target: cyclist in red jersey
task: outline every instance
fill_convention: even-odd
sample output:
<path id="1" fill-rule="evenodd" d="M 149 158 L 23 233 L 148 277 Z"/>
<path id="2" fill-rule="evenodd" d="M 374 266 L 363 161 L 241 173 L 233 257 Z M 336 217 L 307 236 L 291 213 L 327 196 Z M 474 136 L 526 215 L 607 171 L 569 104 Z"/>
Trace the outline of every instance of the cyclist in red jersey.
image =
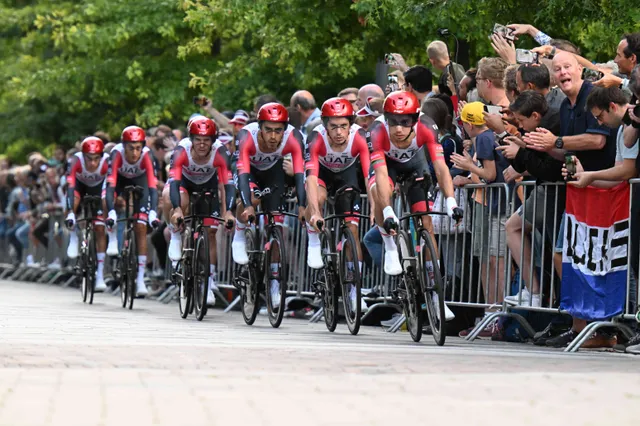
<path id="1" fill-rule="evenodd" d="M 246 250 L 245 231 L 249 217 L 255 214 L 255 209 L 260 202 L 260 197 L 269 194 L 262 203 L 263 210 L 275 212 L 281 209 L 285 187 L 285 175 L 282 165 L 284 156 L 291 153 L 298 204 L 298 215 L 300 220 L 304 221 L 304 207 L 306 200 L 304 185 L 304 144 L 302 134 L 288 123 L 288 111 L 283 105 L 273 102 L 262 106 L 258 112 L 258 123 L 252 123 L 244 127 L 238 134 L 239 152 L 236 181 L 241 200 L 236 211 L 236 229 L 232 244 L 233 261 L 239 264 L 247 264 L 249 260 Z M 278 300 L 279 283 L 274 279 L 271 283 L 271 291 L 274 296 L 274 300 Z M 270 266 L 275 273 L 279 267 L 279 263 L 274 263 Z M 282 215 L 276 215 L 276 221 L 281 224 L 283 220 Z"/>
<path id="2" fill-rule="evenodd" d="M 226 147 L 216 140 L 218 133 L 217 125 L 207 117 L 199 116 L 189 122 L 189 138 L 182 140 L 172 153 L 169 179 L 163 193 L 164 217 L 170 218 L 169 225 L 171 236 L 168 252 L 170 259 L 174 262 L 179 261 L 182 255 L 182 236 L 184 225 L 178 226 L 178 222 L 187 214 L 194 214 L 220 217 L 220 206 L 218 194 L 218 182 L 221 181 L 224 185 L 226 211 L 224 215 L 225 222 L 235 222 L 232 210 L 235 199 L 235 187 L 230 170 L 230 155 Z M 213 290 L 217 288 L 216 281 L 217 250 L 216 237 L 218 221 L 212 217 L 204 219 L 204 225 L 208 227 L 210 266 L 209 289 L 207 304 L 215 305 L 215 297 Z M 213 197 L 210 201 L 202 200 L 196 207 L 196 212 L 189 212 L 190 196 L 195 191 L 202 195 L 209 191 Z"/>
<path id="3" fill-rule="evenodd" d="M 363 179 L 365 183 L 370 167 L 369 151 L 364 130 L 353 123 L 355 116 L 353 108 L 349 101 L 339 98 L 332 98 L 324 102 L 321 111 L 323 124 L 316 127 L 309 136 L 306 162 L 307 218 L 308 248 L 307 263 L 310 268 L 318 269 L 324 267 L 321 250 L 321 244 L 318 233 L 317 221 L 322 219 L 321 209 L 329 195 L 334 196 L 337 190 L 345 186 L 351 186 L 361 191 L 358 176 L 358 166 L 361 167 Z M 347 218 L 349 227 L 355 237 L 358 254 L 358 267 L 362 272 L 362 255 L 358 234 L 359 217 Z M 351 212 L 351 205 L 346 205 L 347 199 L 335 204 L 335 213 L 343 214 Z M 361 204 L 358 196 L 353 206 L 353 213 L 361 214 Z M 350 295 L 354 307 L 356 302 L 356 290 L 353 285 Z M 351 261 L 346 263 L 348 268 L 356 268 L 355 262 Z M 361 299 L 362 308 L 366 311 L 366 303 Z"/>
<path id="4" fill-rule="evenodd" d="M 114 147 L 111 153 L 109 171 L 106 181 L 106 193 L 105 197 L 106 207 L 108 211 L 107 226 L 109 241 L 106 253 L 110 256 L 118 256 L 117 232 L 115 228 L 117 217 L 115 210 L 115 197 L 122 193 L 124 188 L 131 185 L 143 187 L 143 191 L 137 211 L 133 212 L 138 221 L 135 226 L 136 242 L 138 250 L 138 272 L 136 281 L 137 295 L 142 296 L 147 295 L 147 289 L 144 283 L 144 275 L 147 253 L 146 235 L 147 229 L 147 221 L 154 227 L 159 223 L 156 212 L 158 200 L 157 181 L 149 147 L 145 147 L 146 135 L 142 128 L 135 126 L 129 126 L 123 130 L 121 138 L 122 142 Z"/>
<path id="5" fill-rule="evenodd" d="M 453 197 L 454 191 L 451 177 L 445 162 L 442 147 L 437 141 L 437 125 L 426 115 L 419 116 L 420 105 L 415 95 L 409 92 L 393 92 L 386 97 L 383 107 L 384 115 L 375 120 L 368 134 L 372 151 L 370 181 L 376 202 L 376 222 L 384 240 L 385 250 L 384 272 L 390 275 L 397 275 L 403 272 L 396 245 L 392 235 L 396 235 L 394 229 L 400 222 L 391 206 L 392 191 L 398 178 L 429 175 L 428 160 L 433 164 L 440 189 L 446 198 L 446 213 L 456 220 L 461 219 L 462 213 Z M 427 211 L 427 201 L 423 190 L 417 187 L 407 195 L 413 212 Z M 430 232 L 435 245 L 430 217 L 426 215 L 422 217 L 425 228 Z M 385 230 L 385 226 L 392 230 L 389 235 Z M 432 262 L 426 269 L 433 271 Z"/>
<path id="6" fill-rule="evenodd" d="M 75 216 L 83 196 L 101 196 L 103 183 L 107 175 L 108 169 L 108 155 L 104 153 L 104 145 L 101 139 L 92 136 L 84 139 L 81 145 L 81 152 L 76 153 L 69 161 L 68 173 L 66 178 L 68 186 L 67 190 L 66 209 L 68 213 L 65 222 L 70 231 L 70 237 L 67 255 L 71 260 L 78 257 L 78 238 L 75 230 L 76 216 Z M 95 288 L 96 293 L 106 290 L 106 285 L 103 276 L 106 245 L 106 238 L 104 224 L 103 209 L 96 212 L 98 220 L 94 221 L 94 229 L 96 240 L 97 262 L 97 270 Z"/>

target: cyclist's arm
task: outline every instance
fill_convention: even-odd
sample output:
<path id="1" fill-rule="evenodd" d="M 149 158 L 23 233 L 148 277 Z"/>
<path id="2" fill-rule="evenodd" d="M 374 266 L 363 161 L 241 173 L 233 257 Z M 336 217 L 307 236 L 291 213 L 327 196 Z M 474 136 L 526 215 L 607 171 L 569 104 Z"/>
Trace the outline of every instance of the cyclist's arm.
<path id="1" fill-rule="evenodd" d="M 175 209 L 181 206 L 180 188 L 182 179 L 182 168 L 188 161 L 186 150 L 181 146 L 177 146 L 172 154 L 170 162 L 170 168 L 169 175 L 171 180 L 169 192 L 170 200 L 173 208 Z"/>
<path id="2" fill-rule="evenodd" d="M 253 139 L 248 130 L 241 130 L 238 135 L 239 145 L 239 155 L 237 165 L 237 183 L 243 205 L 247 207 L 252 205 L 251 200 L 251 193 L 249 181 L 250 171 L 250 159 L 251 155 L 255 154 L 255 147 Z"/>
<path id="3" fill-rule="evenodd" d="M 370 167 L 375 173 L 375 183 L 377 188 L 378 200 L 382 201 L 383 207 L 388 206 L 391 197 L 392 189 L 389 184 L 389 179 L 385 156 L 385 152 L 390 149 L 390 141 L 385 127 L 383 123 L 379 121 L 374 121 L 368 134 L 368 144 L 371 148 L 370 163 Z"/>
<path id="4" fill-rule="evenodd" d="M 322 138 L 319 136 L 318 132 L 315 131 L 310 134 L 308 141 L 309 141 L 306 157 L 306 174 L 307 178 L 306 182 L 307 186 L 307 205 L 311 210 L 311 214 L 319 214 L 318 191 L 319 158 L 323 153 L 321 151 L 324 146 Z"/>
<path id="5" fill-rule="evenodd" d="M 73 212 L 75 199 L 76 173 L 81 171 L 82 168 L 80 160 L 74 156 L 68 161 L 71 163 L 67 177 L 67 184 L 68 184 L 66 201 L 67 207 L 67 212 Z"/>
<path id="6" fill-rule="evenodd" d="M 115 188 L 117 184 L 118 175 L 118 171 L 122 165 L 122 157 L 119 151 L 113 150 L 111 154 L 109 165 L 109 170 L 107 178 L 106 195 L 106 203 L 108 212 L 114 209 Z"/>
<path id="7" fill-rule="evenodd" d="M 303 158 L 304 146 L 304 139 L 301 133 L 297 130 L 293 130 L 290 134 L 286 142 L 286 144 L 283 150 L 283 154 L 291 154 L 292 158 L 294 177 L 296 188 L 298 202 L 298 206 L 305 206 L 306 202 L 306 193 L 304 185 L 304 162 Z"/>
<path id="8" fill-rule="evenodd" d="M 144 157 L 142 161 L 142 168 L 146 171 L 146 175 L 149 193 L 150 203 L 150 209 L 153 211 L 157 211 L 158 199 L 157 183 L 156 170 L 151 159 L 151 152 L 146 152 L 148 153 L 143 153 Z"/>
<path id="9" fill-rule="evenodd" d="M 230 154 L 226 147 L 222 146 L 217 149 L 214 160 L 214 165 L 217 169 L 220 180 L 224 185 L 225 193 L 225 202 L 227 210 L 232 210 L 235 199 L 235 187 L 231 173 L 231 161 Z"/>

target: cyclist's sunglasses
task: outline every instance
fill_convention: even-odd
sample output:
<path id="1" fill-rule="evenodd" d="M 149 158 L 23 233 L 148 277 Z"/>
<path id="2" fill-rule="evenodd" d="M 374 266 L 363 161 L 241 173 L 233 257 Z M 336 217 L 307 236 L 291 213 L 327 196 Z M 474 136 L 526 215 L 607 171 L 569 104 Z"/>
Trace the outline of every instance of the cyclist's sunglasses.
<path id="1" fill-rule="evenodd" d="M 389 127 L 393 127 L 397 126 L 404 127 L 413 127 L 416 123 L 416 117 L 412 115 L 385 114 L 386 119 Z"/>

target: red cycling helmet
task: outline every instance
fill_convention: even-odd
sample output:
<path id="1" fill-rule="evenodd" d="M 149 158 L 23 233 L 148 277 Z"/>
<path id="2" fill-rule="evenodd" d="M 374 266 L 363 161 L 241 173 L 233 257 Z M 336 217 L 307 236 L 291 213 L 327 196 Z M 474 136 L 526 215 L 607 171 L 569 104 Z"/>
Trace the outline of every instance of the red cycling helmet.
<path id="1" fill-rule="evenodd" d="M 354 114 L 354 110 L 352 105 L 348 100 L 341 98 L 336 97 L 326 100 L 323 104 L 321 110 L 321 114 L 323 118 L 340 117 L 353 118 Z"/>
<path id="2" fill-rule="evenodd" d="M 102 154 L 104 150 L 104 144 L 102 140 L 97 137 L 91 136 L 84 139 L 81 144 L 81 149 L 83 153 L 88 154 Z"/>
<path id="3" fill-rule="evenodd" d="M 401 115 L 415 115 L 420 113 L 420 103 L 414 94 L 410 92 L 400 91 L 396 91 L 389 94 L 384 101 L 383 109 L 385 113 Z"/>
<path id="4" fill-rule="evenodd" d="M 207 136 L 214 137 L 217 135 L 217 127 L 214 121 L 207 117 L 201 116 L 202 117 L 197 117 L 192 120 L 189 125 L 189 135 Z"/>
<path id="5" fill-rule="evenodd" d="M 121 139 L 123 143 L 132 142 L 146 142 L 146 136 L 145 131 L 141 128 L 137 126 L 128 126 L 122 131 Z"/>
<path id="6" fill-rule="evenodd" d="M 280 122 L 287 123 L 289 118 L 287 109 L 282 105 L 276 102 L 272 102 L 266 104 L 261 107 L 258 113 L 258 120 L 261 121 Z"/>

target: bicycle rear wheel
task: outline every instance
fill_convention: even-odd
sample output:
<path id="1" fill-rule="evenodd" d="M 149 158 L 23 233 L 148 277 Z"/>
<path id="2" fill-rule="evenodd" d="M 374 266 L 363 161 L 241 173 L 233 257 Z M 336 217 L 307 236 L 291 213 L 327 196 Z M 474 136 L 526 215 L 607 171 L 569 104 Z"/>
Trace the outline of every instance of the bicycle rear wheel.
<path id="1" fill-rule="evenodd" d="M 446 337 L 446 324 L 444 304 L 444 286 L 442 277 L 438 263 L 438 256 L 428 230 L 422 230 L 420 234 L 420 260 L 418 270 L 429 320 L 434 340 L 440 346 L 444 345 Z M 433 265 L 433 276 L 427 273 L 425 263 L 430 260 Z"/>
<path id="2" fill-rule="evenodd" d="M 86 233 L 87 254 L 86 261 L 85 276 L 82 284 L 86 287 L 86 295 L 89 304 L 93 304 L 97 268 L 97 264 L 96 243 L 94 237 L 92 228 L 87 228 Z"/>
<path id="3" fill-rule="evenodd" d="M 260 284 L 262 280 L 262 267 L 260 257 L 254 253 L 258 248 L 258 244 L 255 232 L 247 227 L 245 233 L 246 245 L 246 249 L 249 255 L 249 264 L 245 265 L 236 265 L 236 279 L 239 284 L 241 297 L 242 308 L 241 308 L 243 319 L 248 326 L 254 323 L 259 310 L 259 298 Z"/>
<path id="4" fill-rule="evenodd" d="M 356 244 L 354 235 L 348 227 L 343 230 L 342 245 L 339 255 L 340 260 L 339 275 L 341 286 L 344 311 L 348 328 L 351 334 L 356 335 L 359 331 L 361 318 L 361 277 L 359 267 L 358 249 Z"/>
<path id="5" fill-rule="evenodd" d="M 269 239 L 266 255 L 265 289 L 267 304 L 267 310 L 270 323 L 273 328 L 278 328 L 282 321 L 284 315 L 288 276 L 286 256 L 284 250 L 284 236 L 281 228 L 277 226 L 272 229 L 272 234 Z M 278 271 L 272 271 L 272 265 L 278 265 Z M 275 290 L 277 284 L 277 292 Z M 274 290 L 272 292 L 272 285 Z"/>
<path id="6" fill-rule="evenodd" d="M 423 327 L 420 299 L 420 294 L 419 283 L 417 282 L 416 267 L 417 260 L 415 256 L 412 239 L 405 230 L 399 230 L 397 238 L 397 244 L 399 252 L 400 260 L 404 272 L 401 277 L 404 286 L 398 289 L 399 294 L 401 298 L 404 314 L 407 324 L 407 328 L 414 342 L 420 342 L 422 335 L 422 325 Z"/>
<path id="7" fill-rule="evenodd" d="M 337 266 L 334 258 L 332 254 L 332 248 L 333 246 L 330 232 L 326 228 L 320 233 L 321 249 L 324 262 L 324 268 L 317 272 L 324 280 L 324 288 L 322 289 L 323 307 L 323 311 L 326 327 L 332 333 L 336 328 L 338 320 L 338 311 L 339 307 L 337 281 L 338 283 L 337 270 Z"/>
<path id="8" fill-rule="evenodd" d="M 210 267 L 209 254 L 209 245 L 208 232 L 206 228 L 200 228 L 199 233 L 196 240 L 193 265 L 193 281 L 194 303 L 196 318 L 199 322 L 203 319 L 207 312 L 207 298 L 209 286 Z"/>
<path id="9" fill-rule="evenodd" d="M 130 235 L 128 251 L 128 258 L 126 259 L 127 267 L 127 276 L 128 308 L 131 310 L 133 306 L 134 300 L 136 296 L 136 283 L 138 264 L 138 256 L 136 243 L 136 239 L 135 235 Z"/>

